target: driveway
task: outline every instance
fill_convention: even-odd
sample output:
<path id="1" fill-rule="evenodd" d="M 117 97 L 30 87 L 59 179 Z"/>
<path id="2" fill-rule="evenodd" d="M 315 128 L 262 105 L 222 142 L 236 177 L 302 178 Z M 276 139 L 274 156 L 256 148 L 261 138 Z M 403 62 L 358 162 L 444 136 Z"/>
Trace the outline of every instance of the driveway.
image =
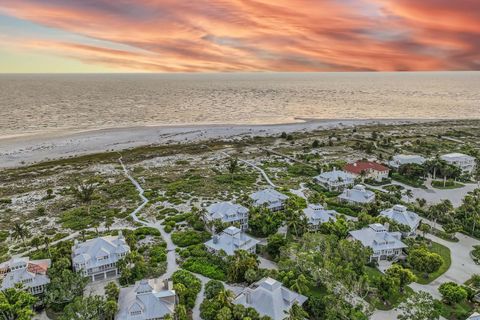
<path id="1" fill-rule="evenodd" d="M 449 248 L 451 252 L 451 259 L 452 261 L 451 266 L 443 275 L 426 285 L 422 285 L 417 283 L 413 283 L 409 286 L 416 291 L 420 291 L 420 290 L 429 292 L 435 298 L 439 299 L 442 297 L 438 291 L 438 288 L 442 283 L 451 281 L 462 284 L 470 278 L 474 274 L 480 273 L 480 266 L 476 265 L 469 255 L 470 251 L 472 250 L 474 245 L 480 245 L 480 241 L 462 234 L 457 234 L 458 242 L 450 242 L 442 239 L 428 233 L 426 237 Z"/>

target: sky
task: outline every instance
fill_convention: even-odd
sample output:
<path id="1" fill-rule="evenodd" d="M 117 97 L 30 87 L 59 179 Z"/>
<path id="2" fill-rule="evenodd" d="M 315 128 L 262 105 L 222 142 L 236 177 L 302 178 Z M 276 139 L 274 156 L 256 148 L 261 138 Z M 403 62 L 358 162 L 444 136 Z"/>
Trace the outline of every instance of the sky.
<path id="1" fill-rule="evenodd" d="M 71 72 L 249 72 L 266 71 L 279 72 L 354 71 L 399 71 L 480 70 L 480 0 L 135 0 L 0 0 L 0 73 Z"/>

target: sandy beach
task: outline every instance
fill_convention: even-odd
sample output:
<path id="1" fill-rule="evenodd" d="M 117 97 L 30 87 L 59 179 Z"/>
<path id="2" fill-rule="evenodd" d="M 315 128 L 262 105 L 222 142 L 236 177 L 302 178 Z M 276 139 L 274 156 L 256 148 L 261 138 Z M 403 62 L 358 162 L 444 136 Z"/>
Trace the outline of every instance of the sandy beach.
<path id="1" fill-rule="evenodd" d="M 335 128 L 371 124 L 402 124 L 432 120 L 378 120 L 306 120 L 300 122 L 285 124 L 263 125 L 224 125 L 154 126 L 102 129 L 71 133 L 54 133 L 25 136 L 0 138 L 0 168 L 11 168 L 49 160 L 66 158 L 81 155 L 110 151 L 117 151 L 147 145 L 158 145 L 172 143 L 187 143 L 203 141 L 211 139 L 229 139 L 253 136 L 265 136 L 279 134 L 283 132 L 293 132 Z"/>

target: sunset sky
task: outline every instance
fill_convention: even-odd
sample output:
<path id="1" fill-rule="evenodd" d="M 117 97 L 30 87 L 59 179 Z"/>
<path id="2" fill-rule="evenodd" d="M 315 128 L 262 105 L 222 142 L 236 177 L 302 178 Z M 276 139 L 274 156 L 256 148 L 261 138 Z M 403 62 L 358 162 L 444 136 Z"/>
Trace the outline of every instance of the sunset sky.
<path id="1" fill-rule="evenodd" d="M 439 70 L 480 70 L 480 0 L 136 0 L 0 0 L 0 72 L 186 72 L 281 71 L 352 71 Z"/>

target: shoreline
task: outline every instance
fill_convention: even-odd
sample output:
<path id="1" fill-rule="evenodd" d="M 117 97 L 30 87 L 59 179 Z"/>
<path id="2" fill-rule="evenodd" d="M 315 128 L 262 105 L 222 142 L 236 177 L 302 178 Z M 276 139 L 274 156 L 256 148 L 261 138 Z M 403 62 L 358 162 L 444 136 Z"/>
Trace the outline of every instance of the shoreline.
<path id="1" fill-rule="evenodd" d="M 447 119 L 316 119 L 294 118 L 300 122 L 273 124 L 246 124 L 172 125 L 123 127 L 83 130 L 61 135 L 56 132 L 35 135 L 0 138 L 0 169 L 12 168 L 26 166 L 45 161 L 72 157 L 109 151 L 117 151 L 149 145 L 159 145 L 173 143 L 196 142 L 214 139 L 229 139 L 248 136 L 264 136 L 302 131 L 322 130 L 363 125 L 373 125 L 378 124 L 383 125 L 420 123 L 445 121 Z"/>

